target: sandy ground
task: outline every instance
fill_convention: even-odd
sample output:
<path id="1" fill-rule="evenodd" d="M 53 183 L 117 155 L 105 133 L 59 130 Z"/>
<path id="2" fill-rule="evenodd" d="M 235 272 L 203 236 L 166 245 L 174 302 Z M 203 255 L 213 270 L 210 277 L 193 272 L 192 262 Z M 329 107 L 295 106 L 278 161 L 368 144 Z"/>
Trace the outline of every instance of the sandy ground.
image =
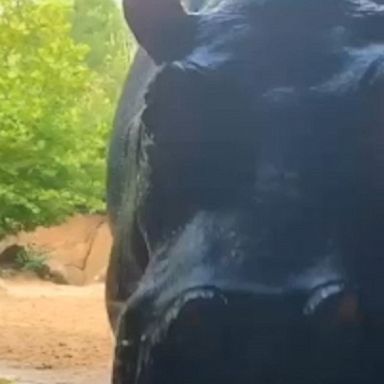
<path id="1" fill-rule="evenodd" d="M 0 280 L 0 379 L 11 379 L 18 384 L 108 384 L 112 349 L 112 336 L 107 322 L 103 299 L 104 289 L 102 284 L 81 288 L 55 285 L 47 282 L 33 281 L 8 281 Z"/>

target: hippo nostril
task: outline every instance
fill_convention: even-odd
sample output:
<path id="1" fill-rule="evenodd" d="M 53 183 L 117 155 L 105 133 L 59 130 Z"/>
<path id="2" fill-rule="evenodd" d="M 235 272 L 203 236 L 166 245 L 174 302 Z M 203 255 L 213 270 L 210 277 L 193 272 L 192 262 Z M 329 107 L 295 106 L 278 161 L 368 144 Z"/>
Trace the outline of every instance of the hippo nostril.
<path id="1" fill-rule="evenodd" d="M 356 294 L 351 293 L 344 296 L 340 302 L 338 310 L 338 319 L 343 323 L 355 323 L 361 321 L 361 315 L 359 305 L 359 300 Z"/>
<path id="2" fill-rule="evenodd" d="M 351 325 L 359 323 L 361 319 L 358 296 L 354 291 L 346 289 L 344 284 L 341 282 L 333 282 L 316 288 L 308 300 L 304 308 L 304 314 L 315 318 L 321 321 L 326 320 L 328 324 L 335 325 Z"/>
<path id="3" fill-rule="evenodd" d="M 152 351 L 153 363 L 150 376 L 154 378 L 154 384 L 195 383 L 206 383 L 211 382 L 219 371 L 219 366 L 223 361 L 221 357 L 224 350 L 223 341 L 225 341 L 223 319 L 226 318 L 227 304 L 224 296 L 214 290 L 204 289 L 196 289 L 186 293 L 171 305 L 162 321 L 167 330 L 154 346 Z M 220 383 L 224 381 L 220 375 Z"/>
<path id="4" fill-rule="evenodd" d="M 221 320 L 225 317 L 226 303 L 221 297 L 196 297 L 185 302 L 185 304 L 181 307 L 177 317 L 170 326 L 169 333 L 169 338 L 177 342 L 185 343 L 190 346 L 195 345 L 197 350 L 201 349 L 202 345 L 208 338 L 212 340 L 215 334 L 219 337 L 217 334 L 220 328 L 219 325 Z M 204 349 L 208 350 L 209 345 L 206 345 Z"/>
<path id="5" fill-rule="evenodd" d="M 309 297 L 306 304 L 304 308 L 304 315 L 311 315 L 318 311 L 326 301 L 342 294 L 344 288 L 344 284 L 340 282 L 332 282 L 315 288 Z"/>

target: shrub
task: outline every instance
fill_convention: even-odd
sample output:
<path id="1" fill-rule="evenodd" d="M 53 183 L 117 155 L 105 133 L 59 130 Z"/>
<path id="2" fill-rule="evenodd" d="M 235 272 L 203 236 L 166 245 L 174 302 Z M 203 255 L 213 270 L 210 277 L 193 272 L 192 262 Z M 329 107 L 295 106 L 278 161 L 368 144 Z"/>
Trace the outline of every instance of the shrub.
<path id="1" fill-rule="evenodd" d="M 43 275 L 46 271 L 45 263 L 47 258 L 45 254 L 31 247 L 21 248 L 16 255 L 15 260 L 15 264 L 17 268 L 23 271 L 27 271 L 34 272 L 39 275 Z"/>
<path id="2" fill-rule="evenodd" d="M 107 86 L 101 68 L 90 68 L 87 61 L 92 49 L 84 43 L 75 40 L 71 23 L 74 17 L 73 3 L 57 0 L 2 0 L 0 8 L 0 238 L 6 233 L 56 223 L 75 212 L 94 212 L 104 210 L 105 146 L 106 137 L 111 125 L 115 98 L 111 96 L 111 85 Z M 117 71 L 126 72 L 122 64 Z M 113 96 L 119 92 L 115 89 Z"/>

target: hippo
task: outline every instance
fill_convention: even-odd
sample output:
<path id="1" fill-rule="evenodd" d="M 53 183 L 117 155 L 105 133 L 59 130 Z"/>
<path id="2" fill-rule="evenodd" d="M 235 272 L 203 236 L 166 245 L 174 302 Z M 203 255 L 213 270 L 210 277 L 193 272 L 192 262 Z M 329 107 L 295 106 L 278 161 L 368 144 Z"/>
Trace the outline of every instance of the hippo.
<path id="1" fill-rule="evenodd" d="M 139 45 L 117 110 L 108 159 L 108 209 L 114 241 L 107 277 L 107 308 L 116 341 L 112 380 L 116 384 L 378 384 L 384 381 L 384 125 L 384 1 L 362 0 L 147 0 L 124 0 L 125 17 Z"/>

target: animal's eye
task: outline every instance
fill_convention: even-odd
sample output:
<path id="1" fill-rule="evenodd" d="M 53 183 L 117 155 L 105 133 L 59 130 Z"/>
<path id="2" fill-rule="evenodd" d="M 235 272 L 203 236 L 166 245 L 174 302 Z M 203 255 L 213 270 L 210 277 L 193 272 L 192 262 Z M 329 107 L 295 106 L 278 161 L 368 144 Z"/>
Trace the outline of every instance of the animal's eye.
<path id="1" fill-rule="evenodd" d="M 145 96 L 146 108 L 142 117 L 144 124 L 154 136 L 160 135 L 171 138 L 174 141 L 184 141 L 184 137 L 201 126 L 199 117 L 202 113 L 203 99 L 202 92 L 200 88 L 201 84 L 203 83 L 197 74 L 186 72 L 175 66 L 166 66 L 157 75 L 151 84 Z"/>

